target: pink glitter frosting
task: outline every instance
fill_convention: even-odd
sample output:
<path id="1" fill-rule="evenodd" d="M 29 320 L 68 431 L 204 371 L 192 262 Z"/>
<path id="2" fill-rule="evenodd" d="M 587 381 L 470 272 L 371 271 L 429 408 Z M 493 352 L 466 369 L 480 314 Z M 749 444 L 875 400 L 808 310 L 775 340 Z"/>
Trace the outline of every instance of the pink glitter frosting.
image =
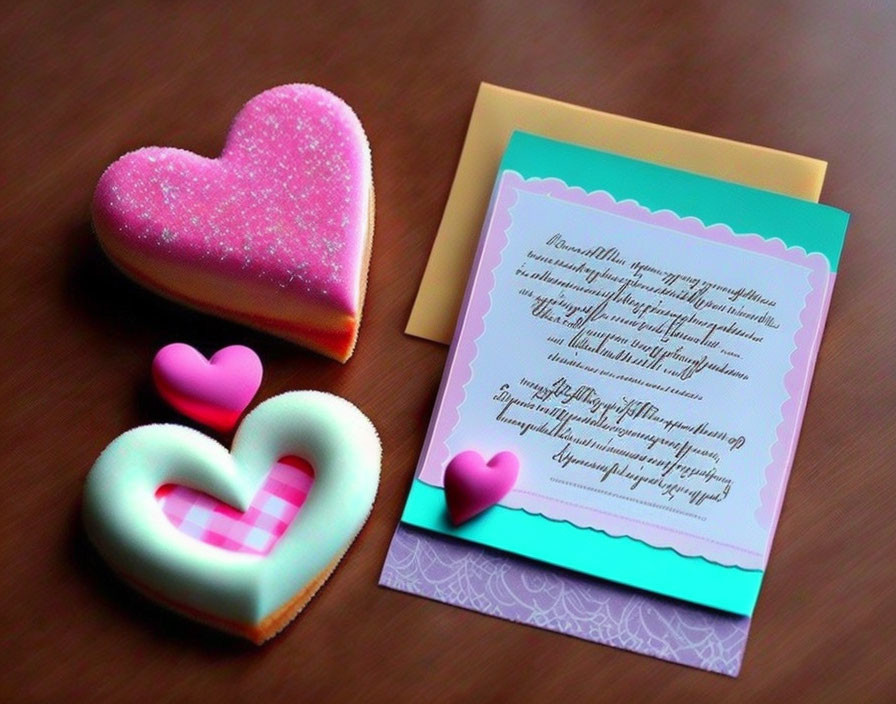
<path id="1" fill-rule="evenodd" d="M 223 152 L 218 158 L 206 158 L 180 149 L 152 147 L 129 153 L 112 164 L 100 178 L 93 201 L 93 218 L 99 238 L 113 259 L 132 275 L 167 294 L 226 316 L 240 304 L 221 295 L 229 283 L 265 292 L 263 302 L 234 316 L 288 337 L 290 326 L 330 334 L 340 326 L 290 319 L 272 301 L 305 302 L 321 311 L 356 320 L 360 317 L 369 248 L 372 197 L 370 149 L 359 120 L 349 106 L 329 92 L 316 86 L 296 84 L 272 88 L 249 101 L 233 121 Z M 183 277 L 169 272 L 198 271 L 222 283 L 213 295 Z"/>

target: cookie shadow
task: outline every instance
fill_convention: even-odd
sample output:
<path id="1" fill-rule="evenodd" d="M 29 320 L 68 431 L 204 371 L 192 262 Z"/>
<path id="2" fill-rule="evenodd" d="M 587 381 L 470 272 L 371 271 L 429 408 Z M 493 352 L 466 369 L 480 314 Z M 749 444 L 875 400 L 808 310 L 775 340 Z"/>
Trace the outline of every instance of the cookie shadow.
<path id="1" fill-rule="evenodd" d="M 103 603 L 99 608 L 105 608 L 107 617 L 116 620 L 125 619 L 138 625 L 153 640 L 167 643 L 178 642 L 206 653 L 211 657 L 232 656 L 262 652 L 259 647 L 237 637 L 216 630 L 178 615 L 161 607 L 132 589 L 106 565 L 87 539 L 81 519 L 81 504 L 79 499 L 72 509 L 69 522 L 67 554 L 75 571 L 99 596 Z"/>
<path id="2" fill-rule="evenodd" d="M 282 359 L 309 360 L 320 358 L 294 344 L 260 331 L 198 311 L 170 300 L 137 284 L 118 270 L 104 254 L 96 239 L 89 221 L 85 221 L 70 229 L 64 249 L 66 275 L 62 289 L 63 299 L 73 319 L 112 335 L 145 344 L 153 349 L 175 341 L 187 342 L 207 354 L 230 344 L 242 344 L 251 347 L 266 361 Z"/>

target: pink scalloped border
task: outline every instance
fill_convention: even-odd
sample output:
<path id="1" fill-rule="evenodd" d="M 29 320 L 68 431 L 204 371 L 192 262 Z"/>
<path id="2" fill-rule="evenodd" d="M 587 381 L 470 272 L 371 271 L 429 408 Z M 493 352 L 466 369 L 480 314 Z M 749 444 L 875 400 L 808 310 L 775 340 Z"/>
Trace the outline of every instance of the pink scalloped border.
<path id="1" fill-rule="evenodd" d="M 485 330 L 484 318 L 491 306 L 491 293 L 495 283 L 493 272 L 500 263 L 512 219 L 510 211 L 520 189 L 552 197 L 709 240 L 784 260 L 809 269 L 809 288 L 800 317 L 801 325 L 794 336 L 795 348 L 790 357 L 791 367 L 783 379 L 787 397 L 781 408 L 782 418 L 771 450 L 772 460 L 765 470 L 766 482 L 760 492 L 760 505 L 755 514 L 756 520 L 770 535 L 764 554 L 691 535 L 685 536 L 660 526 L 641 526 L 643 532 L 634 537 L 658 548 L 668 548 L 687 556 L 703 557 L 719 564 L 740 566 L 745 569 L 764 569 L 796 447 L 796 440 L 804 412 L 816 356 L 835 278 L 826 258 L 819 253 L 808 254 L 802 247 L 788 247 L 780 238 L 766 239 L 757 234 L 736 234 L 725 224 L 706 225 L 697 217 L 681 217 L 670 210 L 651 211 L 633 200 L 617 201 L 606 191 L 586 192 L 583 188 L 569 186 L 559 179 L 525 179 L 516 172 L 506 171 L 502 175 L 489 207 L 458 321 L 435 406 L 436 410 L 426 437 L 417 475 L 423 481 L 440 486 L 442 471 L 449 458 L 447 441 L 459 421 L 459 409 L 466 395 L 465 387 L 473 375 L 472 365 L 478 354 L 477 342 Z M 600 530 L 616 537 L 629 534 L 628 530 L 569 521 L 580 528 Z"/>

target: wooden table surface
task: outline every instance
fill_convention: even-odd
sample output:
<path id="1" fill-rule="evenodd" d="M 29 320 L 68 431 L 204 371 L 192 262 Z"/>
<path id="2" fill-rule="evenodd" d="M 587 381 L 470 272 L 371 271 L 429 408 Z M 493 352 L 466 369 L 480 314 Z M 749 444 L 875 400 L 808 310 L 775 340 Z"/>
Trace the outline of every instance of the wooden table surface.
<path id="1" fill-rule="evenodd" d="M 25 2 L 0 9 L 0 121 L 2 369 L 0 568 L 0 700 L 7 701 L 465 701 L 895 701 L 896 595 L 894 561 L 896 372 L 896 233 L 893 226 L 896 174 L 896 10 L 884 0 L 735 3 L 662 2 L 392 3 L 266 3 L 182 2 Z M 447 350 L 402 333 L 448 192 L 478 84 L 482 80 L 642 119 L 820 157 L 831 162 L 822 199 L 853 214 L 782 518 L 740 677 L 727 678 L 483 616 L 376 586 L 378 575 L 410 482 Z M 283 635 L 262 650 L 219 636 L 146 603 L 113 578 L 85 543 L 77 520 L 82 482 L 95 457 L 116 435 L 140 423 L 175 419 L 150 390 L 148 369 L 155 350 L 179 339 L 209 351 L 234 342 L 256 347 L 267 367 L 260 398 L 290 389 L 318 388 L 344 395 L 370 414 L 384 442 L 383 482 L 371 519 L 327 586 Z M 299 81 L 319 83 L 345 98 L 359 112 L 372 144 L 377 195 L 376 233 L 368 297 L 358 351 L 345 367 L 235 325 L 187 311 L 139 288 L 116 271 L 98 251 L 87 215 L 92 190 L 104 166 L 129 149 L 160 143 L 215 156 L 241 103 L 270 86 Z"/>

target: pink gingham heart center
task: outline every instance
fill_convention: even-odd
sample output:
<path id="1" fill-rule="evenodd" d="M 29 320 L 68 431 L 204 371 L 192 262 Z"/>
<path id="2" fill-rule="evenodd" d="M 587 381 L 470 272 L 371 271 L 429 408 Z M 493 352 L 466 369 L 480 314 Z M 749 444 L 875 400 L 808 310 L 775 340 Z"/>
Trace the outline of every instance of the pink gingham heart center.
<path id="1" fill-rule="evenodd" d="M 287 456 L 276 462 L 245 513 L 206 494 L 184 486 L 165 484 L 156 491 L 156 499 L 168 520 L 181 532 L 205 543 L 222 549 L 267 556 L 295 519 L 311 488 L 314 478 L 313 469 L 309 463 L 299 457 Z"/>

